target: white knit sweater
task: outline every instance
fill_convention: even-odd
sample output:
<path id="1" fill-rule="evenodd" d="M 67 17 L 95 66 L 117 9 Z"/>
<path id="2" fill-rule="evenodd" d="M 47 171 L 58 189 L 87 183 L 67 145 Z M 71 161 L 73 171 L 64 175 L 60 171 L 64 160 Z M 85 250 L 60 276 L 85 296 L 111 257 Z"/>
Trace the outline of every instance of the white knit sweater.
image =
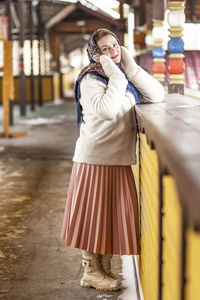
<path id="1" fill-rule="evenodd" d="M 135 99 L 133 95 L 126 91 L 127 79 L 117 66 L 110 62 L 111 60 L 102 58 L 101 63 L 104 70 L 109 79 L 108 85 L 107 85 L 96 79 L 94 75 L 86 75 L 81 82 L 81 97 L 80 102 L 83 108 L 84 122 L 81 123 L 80 130 L 80 135 L 76 143 L 75 151 L 73 161 L 83 163 L 98 165 L 130 165 L 136 163 L 136 156 L 135 149 L 137 133 L 136 123 L 134 109 L 135 103 Z M 142 95 L 141 102 L 150 103 L 163 101 L 165 92 L 161 84 L 139 66 L 136 74 L 132 77 L 130 73 L 128 77 Z"/>

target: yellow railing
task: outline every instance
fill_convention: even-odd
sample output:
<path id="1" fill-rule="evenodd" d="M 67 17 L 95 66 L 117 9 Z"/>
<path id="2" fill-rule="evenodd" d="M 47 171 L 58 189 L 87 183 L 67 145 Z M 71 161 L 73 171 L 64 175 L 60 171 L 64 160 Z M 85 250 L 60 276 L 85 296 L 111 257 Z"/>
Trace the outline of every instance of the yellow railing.
<path id="1" fill-rule="evenodd" d="M 60 97 L 60 84 L 59 82 L 60 78 L 59 74 L 55 73 L 51 75 L 43 75 L 42 78 L 42 100 L 45 101 L 50 101 L 61 98 Z M 19 77 L 15 77 L 14 80 L 14 87 L 15 92 L 14 95 L 13 100 L 17 102 L 19 101 Z M 31 97 L 30 82 L 30 77 L 26 75 L 26 101 L 29 102 Z M 38 92 L 39 94 L 38 85 L 38 76 L 34 76 L 34 99 L 37 103 L 39 97 Z M 2 79 L 0 76 L 0 103 L 2 100 Z"/>
<path id="2" fill-rule="evenodd" d="M 200 174 L 196 165 L 200 166 L 200 136 L 197 125 L 197 111 L 200 111 L 200 105 L 198 101 L 192 101 L 180 95 L 168 95 L 165 103 L 148 105 L 140 105 L 135 109 L 139 127 L 138 164 L 132 168 L 136 181 L 140 211 L 140 234 L 141 250 L 138 262 L 140 278 L 144 300 L 200 300 L 200 202 L 200 178 L 194 175 Z M 191 135 L 194 139 L 187 152 L 186 145 L 192 142 Z M 190 127 L 186 124 L 189 119 L 192 124 Z M 185 127 L 186 133 L 182 131 Z M 190 120 L 193 114 L 193 121 Z"/>

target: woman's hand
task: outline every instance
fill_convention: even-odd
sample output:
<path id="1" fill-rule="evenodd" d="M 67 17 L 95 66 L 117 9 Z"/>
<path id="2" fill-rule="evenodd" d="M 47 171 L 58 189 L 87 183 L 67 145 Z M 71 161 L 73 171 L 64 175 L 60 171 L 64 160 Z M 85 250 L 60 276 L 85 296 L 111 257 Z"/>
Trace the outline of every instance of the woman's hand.
<path id="1" fill-rule="evenodd" d="M 111 58 L 105 55 L 101 55 L 100 58 L 100 62 L 105 73 L 107 77 L 109 77 L 113 75 L 116 75 L 122 77 L 124 79 L 126 79 L 124 74 L 121 71 L 117 65 L 113 62 Z"/>
<path id="2" fill-rule="evenodd" d="M 130 73 L 133 76 L 138 72 L 139 68 L 139 67 L 136 63 L 134 59 L 130 54 L 128 50 L 123 46 L 121 46 L 121 66 L 123 70 L 124 70 L 128 77 Z"/>

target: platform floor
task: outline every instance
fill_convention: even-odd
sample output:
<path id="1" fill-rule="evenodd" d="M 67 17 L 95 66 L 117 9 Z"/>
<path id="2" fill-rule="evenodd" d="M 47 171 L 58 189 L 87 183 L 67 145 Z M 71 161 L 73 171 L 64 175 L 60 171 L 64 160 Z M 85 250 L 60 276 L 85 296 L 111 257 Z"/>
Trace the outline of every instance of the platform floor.
<path id="1" fill-rule="evenodd" d="M 22 300 L 27 299 L 32 300 L 49 299 L 54 300 L 59 299 L 63 300 L 84 299 L 119 299 L 132 300 L 137 299 L 130 290 L 128 286 L 119 292 L 101 292 L 94 289 L 85 289 L 80 287 L 79 282 L 83 271 L 81 265 L 81 250 L 64 247 L 64 241 L 60 239 L 60 234 L 67 191 L 72 165 L 71 161 L 78 132 L 76 125 L 75 103 L 69 102 L 60 103 L 49 103 L 33 112 L 28 112 L 27 117 L 19 118 L 18 107 L 15 107 L 15 125 L 10 131 L 27 131 L 27 137 L 11 139 L 0 139 L 0 262 L 0 299 Z M 125 280 L 126 275 L 122 273 L 122 262 L 120 256 L 115 256 L 112 263 L 114 271 L 118 272 L 120 280 Z M 2 120 L 2 106 L 0 112 L 0 120 Z"/>

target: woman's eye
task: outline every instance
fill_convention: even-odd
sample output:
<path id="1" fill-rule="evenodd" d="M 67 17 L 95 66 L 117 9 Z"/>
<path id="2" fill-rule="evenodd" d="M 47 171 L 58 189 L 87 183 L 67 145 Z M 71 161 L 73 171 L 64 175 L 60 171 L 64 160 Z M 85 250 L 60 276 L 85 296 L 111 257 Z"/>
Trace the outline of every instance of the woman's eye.
<path id="1" fill-rule="evenodd" d="M 112 46 L 117 47 L 119 45 L 116 43 Z"/>
<path id="2" fill-rule="evenodd" d="M 103 51 L 108 51 L 108 48 L 103 48 Z"/>

